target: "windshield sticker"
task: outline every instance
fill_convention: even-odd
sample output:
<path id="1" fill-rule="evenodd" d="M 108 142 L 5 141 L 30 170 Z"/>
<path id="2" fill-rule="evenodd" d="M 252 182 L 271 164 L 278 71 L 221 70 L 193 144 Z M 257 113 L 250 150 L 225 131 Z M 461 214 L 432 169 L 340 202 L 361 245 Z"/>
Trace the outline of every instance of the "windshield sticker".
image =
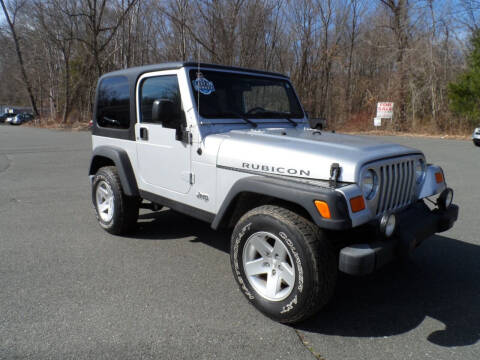
<path id="1" fill-rule="evenodd" d="M 216 90 L 215 89 L 213 82 L 210 81 L 203 77 L 203 74 L 199 73 L 198 75 L 197 73 L 197 79 L 196 79 L 192 82 L 193 84 L 194 89 L 204 95 L 209 95 Z"/>

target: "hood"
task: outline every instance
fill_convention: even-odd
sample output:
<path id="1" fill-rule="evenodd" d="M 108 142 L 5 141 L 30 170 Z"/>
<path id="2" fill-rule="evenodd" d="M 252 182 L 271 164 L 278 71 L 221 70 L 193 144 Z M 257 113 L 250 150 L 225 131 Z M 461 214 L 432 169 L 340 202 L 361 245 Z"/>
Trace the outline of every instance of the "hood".
<path id="1" fill-rule="evenodd" d="M 330 168 L 332 163 L 337 163 L 341 166 L 340 182 L 356 182 L 360 169 L 364 164 L 384 158 L 388 158 L 414 154 L 422 154 L 419 150 L 392 143 L 383 142 L 371 137 L 367 137 L 346 135 L 301 128 L 302 129 L 269 129 L 233 130 L 227 133 L 216 135 L 224 137 L 219 150 L 216 164 L 223 167 L 239 169 L 248 172 L 257 172 L 314 179 L 328 180 L 330 176 Z"/>

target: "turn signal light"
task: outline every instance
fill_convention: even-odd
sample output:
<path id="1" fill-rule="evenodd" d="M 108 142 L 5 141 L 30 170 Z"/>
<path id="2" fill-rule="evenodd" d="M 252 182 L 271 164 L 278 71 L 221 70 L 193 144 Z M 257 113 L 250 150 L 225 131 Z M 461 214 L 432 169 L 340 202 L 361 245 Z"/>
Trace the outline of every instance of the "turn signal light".
<path id="1" fill-rule="evenodd" d="M 314 203 L 318 211 L 323 218 L 331 219 L 331 216 L 330 210 L 328 204 L 324 201 L 315 200 Z"/>
<path id="2" fill-rule="evenodd" d="M 444 180 L 442 172 L 436 172 L 435 174 L 435 178 L 437 183 L 442 183 Z"/>
<path id="3" fill-rule="evenodd" d="M 365 209 L 365 202 L 363 196 L 356 196 L 358 197 L 351 198 L 350 201 L 351 209 L 353 213 L 358 212 Z"/>

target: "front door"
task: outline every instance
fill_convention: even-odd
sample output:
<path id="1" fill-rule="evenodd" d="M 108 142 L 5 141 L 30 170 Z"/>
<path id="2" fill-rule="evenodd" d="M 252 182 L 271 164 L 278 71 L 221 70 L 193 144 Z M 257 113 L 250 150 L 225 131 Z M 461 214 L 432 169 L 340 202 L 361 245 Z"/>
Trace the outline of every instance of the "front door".
<path id="1" fill-rule="evenodd" d="M 175 139 L 176 130 L 180 123 L 185 121 L 183 115 L 180 92 L 178 82 L 177 75 L 164 75 L 147 77 L 141 80 L 138 93 L 139 119 L 135 128 L 137 143 L 137 154 L 141 180 L 151 191 L 164 189 L 180 193 L 187 193 L 191 187 L 190 170 L 191 165 L 190 156 L 190 145 Z M 153 122 L 152 117 L 152 105 L 154 100 L 166 99 L 172 101 L 178 109 L 179 117 L 165 121 Z"/>

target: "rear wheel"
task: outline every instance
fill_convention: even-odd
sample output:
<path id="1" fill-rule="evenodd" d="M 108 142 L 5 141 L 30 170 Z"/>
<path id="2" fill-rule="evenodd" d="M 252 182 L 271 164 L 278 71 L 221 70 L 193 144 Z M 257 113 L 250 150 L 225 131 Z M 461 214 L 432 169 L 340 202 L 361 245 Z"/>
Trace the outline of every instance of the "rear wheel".
<path id="1" fill-rule="evenodd" d="M 474 145 L 479 146 L 480 146 L 480 139 L 474 139 L 473 141 Z"/>
<path id="2" fill-rule="evenodd" d="M 120 180 L 115 166 L 101 167 L 95 175 L 92 187 L 92 199 L 97 219 L 101 227 L 110 233 L 117 235 L 125 234 L 132 231 L 136 226 L 139 210 L 139 206 L 140 202 L 138 198 L 125 195 L 122 189 Z"/>
<path id="3" fill-rule="evenodd" d="M 325 234 L 314 224 L 290 210 L 276 206 L 266 205 L 252 210 L 245 214 L 236 225 L 232 235 L 231 262 L 234 275 L 245 296 L 257 309 L 274 320 L 284 323 L 293 323 L 301 321 L 314 314 L 330 300 L 333 294 L 337 275 L 337 267 L 334 252 Z"/>

